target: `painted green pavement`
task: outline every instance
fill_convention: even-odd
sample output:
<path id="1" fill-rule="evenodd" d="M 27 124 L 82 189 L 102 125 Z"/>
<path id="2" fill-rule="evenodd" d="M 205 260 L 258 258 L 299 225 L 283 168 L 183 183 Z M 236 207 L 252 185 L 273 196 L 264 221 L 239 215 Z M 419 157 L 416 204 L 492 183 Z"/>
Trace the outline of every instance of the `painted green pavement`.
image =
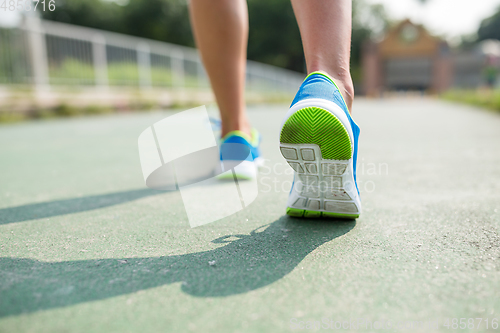
<path id="1" fill-rule="evenodd" d="M 361 128 L 358 175 L 364 214 L 356 220 L 296 219 L 284 215 L 292 172 L 279 153 L 279 126 L 288 106 L 250 107 L 250 119 L 263 135 L 263 153 L 268 161 L 259 178 L 259 197 L 243 211 L 214 223 L 190 229 L 179 192 L 157 192 L 144 187 L 137 149 L 137 138 L 144 129 L 170 113 L 142 113 L 34 122 L 0 126 L 0 332 L 288 332 L 294 326 L 328 318 L 334 321 L 361 319 L 367 321 L 439 321 L 439 331 L 451 331 L 443 326 L 446 318 L 490 318 L 500 318 L 500 116 L 479 110 L 425 99 L 399 99 L 380 101 L 358 101 L 354 107 L 354 118 Z M 425 327 L 409 331 L 430 332 Z"/>

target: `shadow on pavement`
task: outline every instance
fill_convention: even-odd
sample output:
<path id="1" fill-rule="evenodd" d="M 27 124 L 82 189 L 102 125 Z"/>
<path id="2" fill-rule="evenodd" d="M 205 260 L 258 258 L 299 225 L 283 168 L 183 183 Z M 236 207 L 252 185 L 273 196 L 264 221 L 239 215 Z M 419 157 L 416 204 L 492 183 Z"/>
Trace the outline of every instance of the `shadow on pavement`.
<path id="1" fill-rule="evenodd" d="M 75 213 L 97 209 L 135 200 L 145 197 L 165 193 L 165 191 L 160 191 L 148 189 L 139 189 L 135 190 L 127 191 L 69 199 L 38 203 L 0 209 L 0 225 L 56 216 Z"/>
<path id="2" fill-rule="evenodd" d="M 247 235 L 230 235 L 217 238 L 211 242 L 225 245 L 213 250 L 165 257 L 135 258 L 70 261 L 48 263 L 30 259 L 10 258 L 0 258 L 0 317 L 14 315 L 109 298 L 172 283 L 181 283 L 181 288 L 185 293 L 198 297 L 220 297 L 244 293 L 266 286 L 280 279 L 290 272 L 310 253 L 321 245 L 349 232 L 356 224 L 354 220 L 341 221 L 333 220 L 306 220 L 283 217 L 268 225 L 264 225 Z"/>

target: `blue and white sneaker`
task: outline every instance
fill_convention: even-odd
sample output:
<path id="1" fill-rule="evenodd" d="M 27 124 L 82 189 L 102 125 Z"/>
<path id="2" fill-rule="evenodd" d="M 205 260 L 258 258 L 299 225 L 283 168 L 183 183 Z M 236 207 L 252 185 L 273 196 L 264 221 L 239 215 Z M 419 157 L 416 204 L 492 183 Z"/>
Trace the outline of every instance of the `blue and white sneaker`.
<path id="1" fill-rule="evenodd" d="M 233 131 L 228 133 L 221 139 L 220 146 L 220 153 L 223 171 L 234 170 L 234 175 L 227 173 L 219 174 L 218 179 L 232 178 L 235 176 L 239 179 L 245 180 L 254 179 L 257 177 L 258 167 L 263 165 L 264 160 L 260 152 L 261 134 L 256 130 L 252 128 L 251 137 L 245 133 L 240 131 Z"/>
<path id="2" fill-rule="evenodd" d="M 358 187 L 356 181 L 356 165 L 358 145 L 359 128 L 351 117 L 344 99 L 332 78 L 322 72 L 312 72 L 304 81 L 294 99 L 283 121 L 280 137 L 280 148 L 282 154 L 291 167 L 295 170 L 294 181 L 288 200 L 286 212 L 289 216 L 306 217 L 357 218 L 361 212 L 361 205 Z"/>

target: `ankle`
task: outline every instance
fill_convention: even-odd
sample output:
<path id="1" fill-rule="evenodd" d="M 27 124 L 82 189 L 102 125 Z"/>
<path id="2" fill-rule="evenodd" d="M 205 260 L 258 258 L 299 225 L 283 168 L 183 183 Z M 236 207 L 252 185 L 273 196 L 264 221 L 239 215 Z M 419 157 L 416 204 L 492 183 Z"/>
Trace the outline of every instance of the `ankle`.
<path id="1" fill-rule="evenodd" d="M 251 137 L 252 133 L 250 124 L 248 122 L 242 123 L 234 123 L 224 122 L 223 120 L 222 124 L 221 133 L 221 137 L 223 137 L 229 133 L 233 131 L 240 131 L 246 134 L 250 137 Z"/>
<path id="2" fill-rule="evenodd" d="M 338 87 L 345 101 L 349 111 L 351 113 L 354 96 L 354 88 L 351 76 L 348 71 L 337 71 L 338 73 L 334 71 L 314 70 L 314 72 L 318 72 L 323 73 L 327 75 L 332 78 L 335 83 Z M 337 74 L 330 74 L 335 73 Z"/>
<path id="3" fill-rule="evenodd" d="M 333 79 L 338 86 L 341 93 L 344 98 L 345 101 L 349 111 L 349 113 L 352 113 L 352 106 L 354 98 L 354 88 L 352 80 L 350 76 L 347 80 L 336 79 L 335 76 Z"/>

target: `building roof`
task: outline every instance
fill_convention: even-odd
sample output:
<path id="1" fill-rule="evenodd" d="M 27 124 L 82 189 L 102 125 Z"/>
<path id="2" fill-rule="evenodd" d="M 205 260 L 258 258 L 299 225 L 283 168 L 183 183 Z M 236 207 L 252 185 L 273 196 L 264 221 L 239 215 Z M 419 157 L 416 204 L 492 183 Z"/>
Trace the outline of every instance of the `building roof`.
<path id="1" fill-rule="evenodd" d="M 437 53 L 443 41 L 440 39 L 431 35 L 423 26 L 412 23 L 409 19 L 403 21 L 388 31 L 384 39 L 378 44 L 380 54 L 384 57 L 408 57 L 431 56 Z"/>

